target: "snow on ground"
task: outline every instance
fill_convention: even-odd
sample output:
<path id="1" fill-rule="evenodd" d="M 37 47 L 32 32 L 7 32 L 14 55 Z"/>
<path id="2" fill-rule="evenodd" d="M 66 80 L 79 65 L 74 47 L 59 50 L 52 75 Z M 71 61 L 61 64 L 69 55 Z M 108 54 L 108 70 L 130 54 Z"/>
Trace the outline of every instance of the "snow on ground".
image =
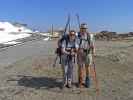
<path id="1" fill-rule="evenodd" d="M 38 33 L 40 34 L 47 37 L 52 37 L 51 33 Z"/>
<path id="2" fill-rule="evenodd" d="M 6 44 L 17 44 L 21 42 L 12 41 L 10 42 L 3 43 Z"/>
<path id="3" fill-rule="evenodd" d="M 0 33 L 0 43 L 5 44 L 7 44 L 7 42 L 11 41 L 18 39 L 29 37 L 31 34 L 24 33 L 18 34 L 12 34 L 4 32 L 5 33 L 1 32 Z M 12 42 L 10 42 L 10 43 L 11 43 Z M 14 44 L 14 43 L 13 42 L 13 44 Z"/>
<path id="4" fill-rule="evenodd" d="M 46 37 L 48 38 L 42 39 L 45 41 L 51 40 L 50 37 Z"/>
<path id="5" fill-rule="evenodd" d="M 24 24 L 16 23 L 4 22 L 0 22 L 0 31 L 3 32 L 29 32 L 29 33 L 33 32 L 31 29 L 27 28 Z"/>

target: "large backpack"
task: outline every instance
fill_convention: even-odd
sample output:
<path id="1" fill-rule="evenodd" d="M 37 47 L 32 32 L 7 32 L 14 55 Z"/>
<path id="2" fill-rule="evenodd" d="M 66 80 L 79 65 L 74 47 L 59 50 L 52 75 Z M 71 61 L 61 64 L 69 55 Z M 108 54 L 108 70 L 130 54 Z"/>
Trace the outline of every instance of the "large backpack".
<path id="1" fill-rule="evenodd" d="M 61 48 L 62 50 L 62 44 L 65 39 L 66 43 L 66 48 L 68 46 L 69 38 L 68 33 L 67 35 L 63 35 L 61 39 L 58 40 L 58 48 L 56 49 L 56 53 L 59 57 L 60 59 L 60 65 L 61 63 L 61 57 L 62 53 Z M 73 40 L 76 41 L 76 40 L 77 39 Z M 75 47 L 74 46 L 74 48 L 75 48 Z"/>
<path id="2" fill-rule="evenodd" d="M 58 46 L 56 52 L 57 54 L 61 55 L 61 49 L 62 43 L 63 41 L 68 39 L 68 35 L 64 35 L 61 37 L 62 38 L 58 40 Z"/>
<path id="3" fill-rule="evenodd" d="M 69 36 L 67 35 L 63 35 L 61 39 L 59 39 L 58 43 L 58 47 L 61 47 L 62 43 L 64 40 L 68 41 L 69 40 Z"/>

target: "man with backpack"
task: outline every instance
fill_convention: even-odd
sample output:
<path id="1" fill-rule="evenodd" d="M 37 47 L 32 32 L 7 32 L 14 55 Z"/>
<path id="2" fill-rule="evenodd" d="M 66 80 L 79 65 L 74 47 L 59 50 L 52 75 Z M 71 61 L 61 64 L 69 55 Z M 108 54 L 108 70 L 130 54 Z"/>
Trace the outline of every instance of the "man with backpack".
<path id="1" fill-rule="evenodd" d="M 79 48 L 77 58 L 78 67 L 79 87 L 81 87 L 81 89 L 84 85 L 84 75 L 85 73 L 86 71 L 85 86 L 88 88 L 90 84 L 90 74 L 89 76 L 90 72 L 90 68 L 92 64 L 92 56 L 93 56 L 95 52 L 94 51 L 94 39 L 93 34 L 88 33 L 87 30 L 87 24 L 83 23 L 84 24 L 81 24 L 80 28 L 80 32 L 78 34 L 78 40 Z M 85 72 L 84 71 L 84 65 L 85 67 Z"/>
<path id="2" fill-rule="evenodd" d="M 63 70 L 63 87 L 64 87 L 68 86 L 66 87 L 71 88 L 72 84 L 73 73 L 73 69 L 75 61 L 74 62 L 76 53 L 78 50 L 78 44 L 76 38 L 76 32 L 72 30 L 68 35 L 62 42 L 61 49 L 62 54 L 61 57 L 61 62 Z"/>

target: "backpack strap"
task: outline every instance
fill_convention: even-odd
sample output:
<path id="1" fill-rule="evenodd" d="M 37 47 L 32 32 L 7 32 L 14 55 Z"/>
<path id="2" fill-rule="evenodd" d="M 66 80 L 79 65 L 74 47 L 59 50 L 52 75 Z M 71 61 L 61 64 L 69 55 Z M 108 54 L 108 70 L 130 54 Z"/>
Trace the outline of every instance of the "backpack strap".
<path id="1" fill-rule="evenodd" d="M 69 38 L 69 36 L 67 35 L 64 40 L 66 41 L 66 48 L 68 46 Z"/>
<path id="2" fill-rule="evenodd" d="M 89 33 L 87 33 L 87 39 L 89 46 L 90 44 L 91 39 L 89 38 L 91 38 Z"/>
<path id="3" fill-rule="evenodd" d="M 91 38 L 88 32 L 87 34 L 87 39 L 89 46 L 90 44 L 90 38 Z M 78 35 L 78 37 L 80 40 L 79 46 L 80 44 L 81 46 L 82 40 L 81 35 Z"/>
<path id="4" fill-rule="evenodd" d="M 79 31 L 78 33 L 78 37 L 80 40 L 80 41 L 79 45 L 81 45 L 82 41 L 81 35 Z"/>

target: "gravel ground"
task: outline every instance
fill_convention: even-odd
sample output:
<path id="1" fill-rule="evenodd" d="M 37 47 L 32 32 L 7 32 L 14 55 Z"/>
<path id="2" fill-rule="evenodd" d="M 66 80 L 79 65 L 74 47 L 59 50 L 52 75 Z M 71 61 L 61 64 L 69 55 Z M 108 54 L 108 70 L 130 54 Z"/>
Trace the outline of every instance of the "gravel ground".
<path id="1" fill-rule="evenodd" d="M 62 71 L 60 65 L 57 65 L 54 69 L 52 66 L 54 58 L 55 57 L 54 52 L 56 45 L 56 41 L 50 41 L 46 42 L 42 41 L 37 41 L 39 42 L 27 43 L 26 45 L 22 46 L 17 46 L 10 49 L 6 50 L 0 52 L 0 60 L 1 58 L 0 65 L 1 63 L 0 72 L 0 100 L 56 100 L 133 100 L 133 66 L 132 68 L 133 60 L 132 62 L 133 56 L 133 42 L 131 41 L 113 41 L 108 42 L 104 41 L 96 41 L 96 56 L 95 60 L 96 64 L 97 75 L 99 82 L 100 94 L 96 96 L 95 86 L 93 81 L 91 81 L 91 87 L 88 89 L 84 88 L 80 89 L 74 86 L 71 90 L 66 88 L 62 90 L 60 86 L 61 86 L 62 76 Z M 75 65 L 74 72 L 74 77 L 76 83 L 77 81 L 77 68 Z"/>

